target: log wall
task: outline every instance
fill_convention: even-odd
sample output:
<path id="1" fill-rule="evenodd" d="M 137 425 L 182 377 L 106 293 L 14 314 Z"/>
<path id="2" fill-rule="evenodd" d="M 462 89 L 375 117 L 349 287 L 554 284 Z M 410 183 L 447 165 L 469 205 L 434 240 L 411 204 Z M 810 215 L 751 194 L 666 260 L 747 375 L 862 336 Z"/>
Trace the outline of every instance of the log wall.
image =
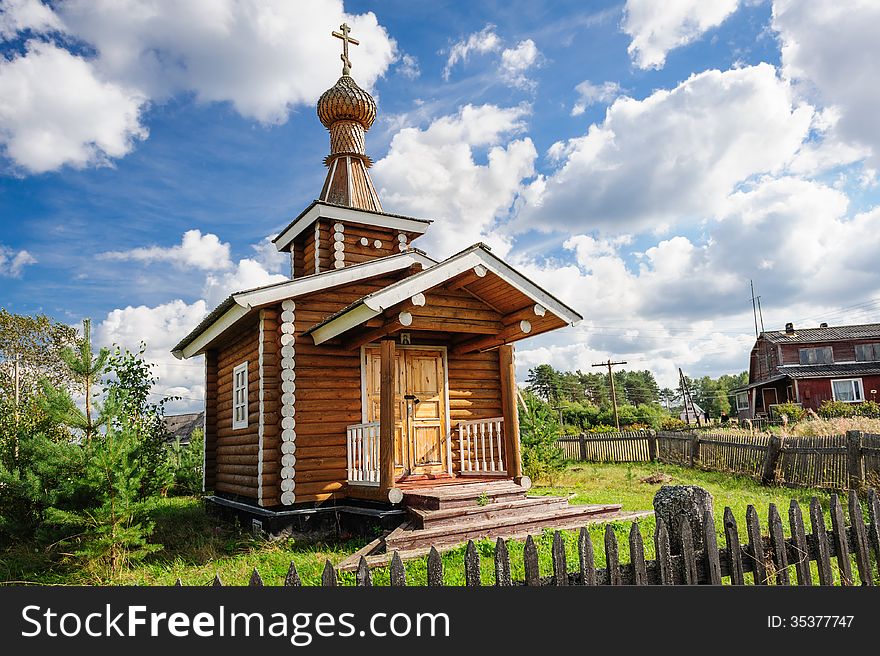
<path id="1" fill-rule="evenodd" d="M 457 436 L 457 422 L 503 416 L 498 354 L 495 350 L 486 352 L 462 355 L 448 354 L 448 374 L 450 414 L 450 429 L 453 435 L 452 445 L 453 449 L 453 470 L 457 472 L 460 468 L 461 458 Z"/>
<path id="2" fill-rule="evenodd" d="M 214 490 L 257 500 L 259 491 L 258 477 L 259 423 L 259 386 L 258 363 L 259 357 L 258 328 L 252 325 L 242 331 L 238 339 L 218 351 L 218 376 L 216 408 L 216 481 Z M 248 361 L 248 426 L 240 429 L 232 429 L 233 412 L 232 407 L 232 370 L 243 361 Z"/>
<path id="3" fill-rule="evenodd" d="M 216 350 L 208 350 L 205 354 L 205 382 L 206 398 L 205 402 L 204 453 L 203 469 L 204 473 L 204 491 L 215 490 L 217 480 L 216 476 L 217 456 L 217 432 L 218 428 L 217 415 L 218 371 L 218 354 Z"/>
<path id="4" fill-rule="evenodd" d="M 262 404 L 262 413 L 259 424 L 261 449 L 258 455 L 261 459 L 260 468 L 261 473 L 260 504 L 267 507 L 277 506 L 280 502 L 281 438 L 281 416 L 280 407 L 281 401 L 280 354 L 281 348 L 279 307 L 270 307 L 260 310 L 261 330 L 260 368 L 261 384 L 259 398 Z"/>

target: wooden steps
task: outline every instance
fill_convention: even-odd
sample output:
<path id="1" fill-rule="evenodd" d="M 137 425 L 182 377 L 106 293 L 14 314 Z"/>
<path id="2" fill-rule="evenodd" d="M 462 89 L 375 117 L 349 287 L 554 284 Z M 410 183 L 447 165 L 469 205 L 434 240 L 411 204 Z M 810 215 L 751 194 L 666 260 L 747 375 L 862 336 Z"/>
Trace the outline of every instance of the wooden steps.
<path id="1" fill-rule="evenodd" d="M 528 497 L 526 489 L 507 479 L 491 481 L 462 482 L 454 485 L 420 486 L 404 490 L 404 504 L 408 510 L 410 521 L 392 532 L 385 539 L 386 551 L 390 553 L 394 551 L 409 552 L 418 549 L 460 544 L 471 539 L 525 536 L 531 534 L 539 534 L 546 528 L 554 529 L 581 526 L 593 521 L 605 521 L 622 517 L 620 504 L 570 505 L 565 497 Z"/>

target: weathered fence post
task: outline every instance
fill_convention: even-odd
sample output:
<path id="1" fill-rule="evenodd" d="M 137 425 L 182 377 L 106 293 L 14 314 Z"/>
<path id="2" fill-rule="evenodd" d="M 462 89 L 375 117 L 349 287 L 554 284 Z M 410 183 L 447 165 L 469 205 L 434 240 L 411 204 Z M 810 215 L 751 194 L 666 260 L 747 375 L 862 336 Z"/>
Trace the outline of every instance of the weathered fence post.
<path id="1" fill-rule="evenodd" d="M 699 434 L 695 433 L 691 441 L 690 466 L 695 468 L 699 461 L 700 443 L 700 438 Z"/>
<path id="2" fill-rule="evenodd" d="M 587 459 L 586 440 L 586 436 L 583 434 L 579 434 L 578 438 L 579 446 L 579 457 L 580 461 L 586 461 Z"/>
<path id="3" fill-rule="evenodd" d="M 761 482 L 764 485 L 772 485 L 776 480 L 776 471 L 783 444 L 783 438 L 773 435 L 770 439 L 765 456 L 762 469 Z"/>
<path id="4" fill-rule="evenodd" d="M 847 485 L 851 489 L 860 489 L 863 485 L 865 481 L 864 459 L 862 454 L 863 440 L 863 433 L 859 431 L 847 431 L 847 467 L 849 484 Z"/>
<path id="5" fill-rule="evenodd" d="M 656 432 L 653 430 L 649 430 L 647 435 L 648 445 L 649 461 L 654 462 L 657 458 L 657 441 Z"/>

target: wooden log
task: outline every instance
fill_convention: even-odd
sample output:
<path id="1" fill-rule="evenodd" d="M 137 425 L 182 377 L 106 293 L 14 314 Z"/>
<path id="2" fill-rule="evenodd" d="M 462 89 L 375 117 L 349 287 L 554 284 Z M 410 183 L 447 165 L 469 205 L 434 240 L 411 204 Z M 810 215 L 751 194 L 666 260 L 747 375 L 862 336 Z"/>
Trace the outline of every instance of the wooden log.
<path id="1" fill-rule="evenodd" d="M 478 587 L 481 585 L 480 572 L 480 558 L 473 540 L 469 540 L 466 548 L 464 564 L 465 574 L 465 585 L 468 587 Z"/>
<path id="2" fill-rule="evenodd" d="M 747 532 L 749 539 L 748 554 L 752 561 L 752 568 L 754 585 L 768 585 L 768 580 L 763 543 L 758 516 L 755 507 L 751 504 L 747 506 L 746 519 Z"/>
<path id="3" fill-rule="evenodd" d="M 682 580 L 685 585 L 697 585 L 699 582 L 699 576 L 691 526 L 688 516 L 681 516 L 679 519 L 679 529 L 681 545 L 682 567 Z"/>
<path id="4" fill-rule="evenodd" d="M 762 485 L 770 485 L 776 482 L 777 468 L 779 457 L 782 451 L 783 438 L 773 435 L 770 439 L 765 455 L 762 467 L 761 478 Z"/>
<path id="5" fill-rule="evenodd" d="M 495 572 L 495 587 L 508 587 L 512 586 L 512 580 L 510 563 L 508 550 L 504 539 L 500 537 L 496 540 L 494 556 Z"/>
<path id="6" fill-rule="evenodd" d="M 868 532 L 869 542 L 874 552 L 876 563 L 880 571 L 880 499 L 875 489 L 871 489 L 868 493 L 867 503 L 868 507 L 869 522 L 869 528 Z"/>
<path id="7" fill-rule="evenodd" d="M 395 342 L 387 339 L 381 342 L 380 355 L 380 491 L 387 493 L 394 485 L 395 429 L 394 425 L 395 417 Z"/>
<path id="8" fill-rule="evenodd" d="M 849 586 L 853 585 L 853 577 L 844 515 L 838 494 L 832 494 L 830 503 L 832 530 L 831 538 L 834 544 L 840 578 L 840 584 L 843 586 Z"/>
<path id="9" fill-rule="evenodd" d="M 396 587 L 405 587 L 407 584 L 405 567 L 400 557 L 399 553 L 396 549 L 393 554 L 390 566 L 390 585 Z"/>
<path id="10" fill-rule="evenodd" d="M 551 550 L 552 561 L 554 576 L 554 582 L 556 586 L 567 586 L 569 582 L 568 578 L 566 556 L 564 543 L 561 532 L 557 530 L 554 534 Z"/>
<path id="11" fill-rule="evenodd" d="M 657 554 L 657 562 L 659 573 L 659 580 L 661 585 L 674 585 L 675 581 L 673 575 L 673 565 L 671 555 L 671 548 L 668 530 L 663 520 L 659 518 L 656 520 L 655 539 L 655 547 Z"/>
<path id="12" fill-rule="evenodd" d="M 593 545 L 587 527 L 581 527 L 578 538 L 579 573 L 581 585 L 595 586 L 597 584 Z"/>
<path id="13" fill-rule="evenodd" d="M 863 445 L 863 434 L 859 431 L 847 431 L 846 436 L 847 462 L 848 489 L 860 489 L 864 483 L 865 479 L 864 459 L 862 451 Z"/>
<path id="14" fill-rule="evenodd" d="M 632 523 L 629 535 L 630 557 L 633 573 L 633 585 L 647 585 L 647 572 L 643 540 L 637 523 Z"/>
<path id="15" fill-rule="evenodd" d="M 499 349 L 498 363 L 500 375 L 504 424 L 505 450 L 505 466 L 509 476 L 513 477 L 514 481 L 518 483 L 522 480 L 522 461 L 520 447 L 520 430 L 516 394 L 515 363 L 513 346 L 503 346 Z"/>
<path id="16" fill-rule="evenodd" d="M 711 511 L 705 510 L 703 517 L 703 538 L 705 567 L 709 584 L 714 585 L 722 585 L 720 554 L 718 548 L 714 520 Z"/>
<path id="17" fill-rule="evenodd" d="M 430 550 L 427 562 L 427 585 L 430 587 L 438 587 L 443 586 L 443 570 L 442 559 L 439 553 L 433 545 Z"/>
<path id="18" fill-rule="evenodd" d="M 539 565 L 537 549 L 533 539 L 530 534 L 526 540 L 523 553 L 525 574 L 525 584 L 528 586 L 541 586 Z"/>
<path id="19" fill-rule="evenodd" d="M 792 499 L 789 509 L 789 519 L 792 538 L 791 537 L 792 546 L 794 551 L 792 559 L 795 569 L 798 585 L 803 586 L 812 586 L 812 578 L 810 568 L 810 553 L 805 531 L 802 512 L 800 507 L 796 500 Z"/>
<path id="20" fill-rule="evenodd" d="M 616 535 L 610 524 L 605 526 L 604 540 L 604 544 L 606 556 L 606 568 L 608 575 L 608 585 L 622 585 L 622 580 L 619 556 L 619 550 Z"/>
<path id="21" fill-rule="evenodd" d="M 322 587 L 337 587 L 338 585 L 337 575 L 332 563 L 327 559 L 322 572 L 321 582 Z"/>
<path id="22" fill-rule="evenodd" d="M 788 570 L 787 547 L 784 536 L 782 522 L 778 509 L 774 503 L 770 503 L 769 510 L 768 522 L 770 534 L 771 556 L 776 572 L 776 576 L 777 584 L 786 586 L 791 584 Z"/>
<path id="23" fill-rule="evenodd" d="M 867 530 L 857 492 L 851 488 L 848 499 L 851 533 L 853 548 L 860 580 L 863 586 L 874 586 L 872 572 Z"/>
<path id="24" fill-rule="evenodd" d="M 816 546 L 817 552 L 816 557 L 820 585 L 827 586 L 834 585 L 834 581 L 830 558 L 830 549 L 823 515 L 820 503 L 818 497 L 812 497 L 810 505 L 810 512 L 811 524 L 813 532 L 813 540 Z"/>

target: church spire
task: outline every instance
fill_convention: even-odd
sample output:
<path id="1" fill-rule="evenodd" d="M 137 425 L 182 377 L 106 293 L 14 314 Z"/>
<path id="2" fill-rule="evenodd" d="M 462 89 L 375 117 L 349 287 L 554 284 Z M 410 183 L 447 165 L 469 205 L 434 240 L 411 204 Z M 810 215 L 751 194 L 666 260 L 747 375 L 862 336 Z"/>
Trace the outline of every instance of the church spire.
<path id="1" fill-rule="evenodd" d="M 322 123 L 330 131 L 330 155 L 323 160 L 329 170 L 320 197 L 322 201 L 364 210 L 382 212 L 382 207 L 367 169 L 371 166 L 372 162 L 365 152 L 365 133 L 371 126 L 376 118 L 377 106 L 372 96 L 357 85 L 350 74 L 352 65 L 349 56 L 349 45 L 359 45 L 359 41 L 349 36 L 350 28 L 347 24 L 342 24 L 339 32 L 332 31 L 331 35 L 343 41 L 343 52 L 340 56 L 343 63 L 343 73 L 335 85 L 323 94 L 317 104 L 317 114 Z"/>

